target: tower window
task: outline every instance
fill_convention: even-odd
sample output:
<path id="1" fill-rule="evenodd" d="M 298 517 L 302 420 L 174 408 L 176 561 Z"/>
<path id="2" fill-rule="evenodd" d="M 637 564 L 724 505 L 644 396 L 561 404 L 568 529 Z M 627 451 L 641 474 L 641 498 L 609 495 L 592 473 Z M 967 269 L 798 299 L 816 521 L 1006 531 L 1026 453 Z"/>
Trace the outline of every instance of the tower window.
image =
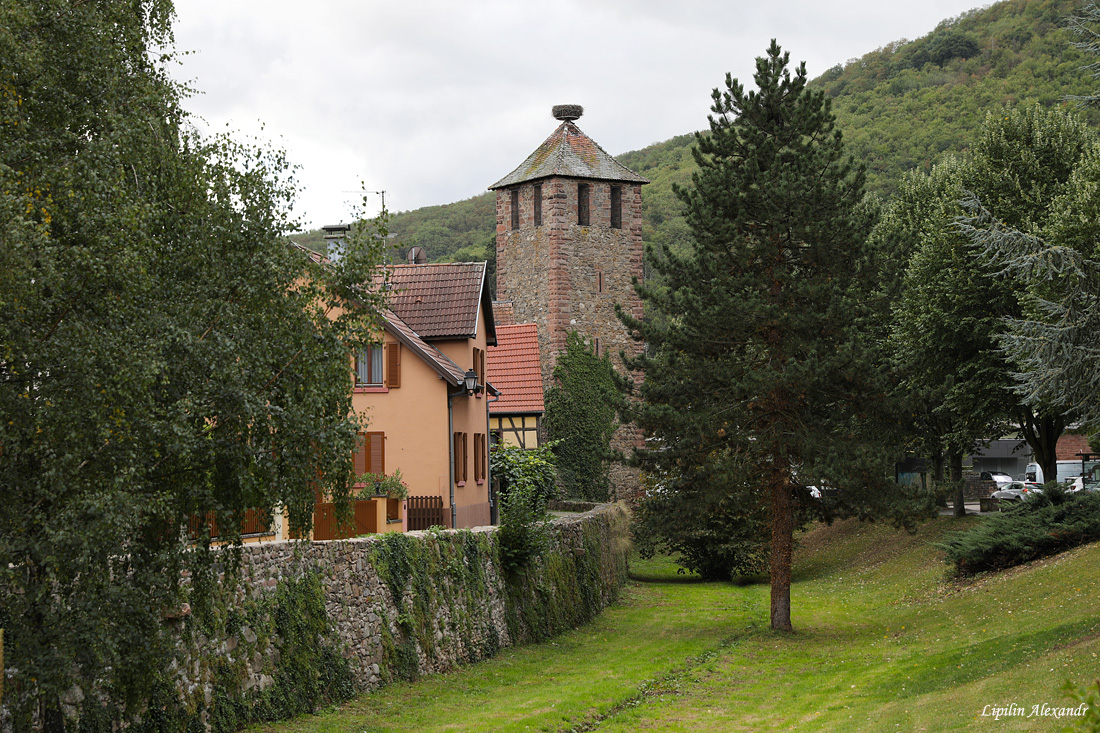
<path id="1" fill-rule="evenodd" d="M 597 292 L 601 294 L 604 290 L 604 277 L 602 271 L 596 271 L 597 288 Z"/>
<path id="2" fill-rule="evenodd" d="M 511 226 L 512 230 L 518 230 L 520 226 L 519 195 L 519 190 L 515 188 L 511 190 Z"/>
<path id="3" fill-rule="evenodd" d="M 539 183 L 533 186 L 533 212 L 534 226 L 542 226 L 542 187 Z"/>
<path id="4" fill-rule="evenodd" d="M 618 229 L 622 229 L 622 191 L 621 186 L 611 186 L 610 191 L 610 224 L 611 228 Z"/>
<path id="5" fill-rule="evenodd" d="M 589 209 L 589 184 L 581 183 L 578 186 L 577 207 L 578 205 L 578 224 L 582 226 L 589 226 L 590 222 Z"/>

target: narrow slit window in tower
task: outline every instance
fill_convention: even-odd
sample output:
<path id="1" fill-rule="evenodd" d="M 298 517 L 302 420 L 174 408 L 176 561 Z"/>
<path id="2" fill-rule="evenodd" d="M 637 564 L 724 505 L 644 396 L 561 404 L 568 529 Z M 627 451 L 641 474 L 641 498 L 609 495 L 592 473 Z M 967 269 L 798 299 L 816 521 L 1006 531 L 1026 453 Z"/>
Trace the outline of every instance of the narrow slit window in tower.
<path id="1" fill-rule="evenodd" d="M 514 187 L 511 191 L 511 226 L 512 230 L 518 230 L 520 226 L 519 195 L 519 189 Z"/>
<path id="2" fill-rule="evenodd" d="M 542 225 L 542 186 L 536 183 L 533 187 L 533 212 L 534 226 L 538 227 Z"/>
<path id="3" fill-rule="evenodd" d="M 610 191 L 610 224 L 611 228 L 618 229 L 622 229 L 622 191 L 621 186 L 611 186 Z"/>
<path id="4" fill-rule="evenodd" d="M 589 226 L 590 219 L 589 214 L 589 184 L 581 183 L 578 186 L 577 204 L 578 208 L 578 224 L 582 226 Z"/>

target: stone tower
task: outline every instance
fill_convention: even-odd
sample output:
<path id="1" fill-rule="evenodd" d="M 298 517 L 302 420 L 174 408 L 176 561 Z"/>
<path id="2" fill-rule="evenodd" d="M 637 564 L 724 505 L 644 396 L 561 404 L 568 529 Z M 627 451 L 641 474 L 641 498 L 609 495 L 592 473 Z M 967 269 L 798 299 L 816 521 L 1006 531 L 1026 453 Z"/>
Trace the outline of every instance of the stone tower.
<path id="1" fill-rule="evenodd" d="M 616 303 L 639 318 L 643 307 L 632 286 L 632 276 L 643 277 L 641 186 L 649 181 L 620 164 L 574 124 L 584 111 L 579 105 L 557 105 L 552 115 L 562 123 L 519 167 L 490 187 L 496 194 L 497 299 L 513 302 L 516 323 L 531 322 L 537 324 L 544 390 L 549 385 L 558 353 L 564 350 L 568 331 L 580 332 L 595 351 L 611 353 L 613 362 L 621 369 L 618 352 L 636 353 L 638 348 L 615 314 Z M 633 431 L 620 430 L 612 444 L 623 449 L 637 441 Z M 621 496 L 626 476 L 616 477 L 613 469 L 613 480 Z"/>
<path id="2" fill-rule="evenodd" d="M 533 322 L 538 326 L 543 385 L 549 384 L 557 354 L 564 349 L 568 331 L 579 331 L 599 353 L 610 352 L 615 363 L 620 349 L 632 354 L 637 349 L 613 310 L 617 303 L 639 318 L 642 306 L 631 285 L 632 276 L 642 277 L 641 186 L 649 181 L 617 162 L 577 127 L 574 121 L 583 113 L 579 105 L 557 105 L 552 112 L 562 123 L 517 169 L 490 187 L 496 193 L 497 299 L 513 302 L 516 323 Z"/>

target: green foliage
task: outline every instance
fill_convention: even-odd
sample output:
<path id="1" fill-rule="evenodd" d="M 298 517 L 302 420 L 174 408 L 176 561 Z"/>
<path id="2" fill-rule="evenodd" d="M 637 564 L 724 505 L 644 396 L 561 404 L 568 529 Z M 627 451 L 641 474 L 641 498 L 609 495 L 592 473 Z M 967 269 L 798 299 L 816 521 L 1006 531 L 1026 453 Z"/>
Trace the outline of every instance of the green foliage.
<path id="1" fill-rule="evenodd" d="M 549 442 L 536 449 L 525 450 L 517 446 L 496 445 L 490 453 L 491 473 L 501 481 L 500 494 L 504 496 L 513 491 L 522 491 L 534 501 L 541 511 L 551 499 L 557 498 L 555 442 Z"/>
<path id="2" fill-rule="evenodd" d="M 1030 404 L 1047 404 L 1079 417 L 1086 426 L 1100 425 L 1100 404 L 1097 399 L 1100 376 L 1094 357 L 1100 331 L 1100 310 L 1095 305 L 1100 292 L 1100 266 L 1097 261 L 1100 228 L 1100 148 L 1090 134 L 1090 142 L 1052 203 L 1041 228 L 1003 221 L 997 211 L 976 199 L 970 202 L 972 216 L 965 223 L 964 231 L 983 256 L 1028 287 L 1027 307 L 1008 320 L 1000 343 L 1016 366 L 1022 400 Z"/>
<path id="3" fill-rule="evenodd" d="M 384 495 L 394 499 L 404 499 L 408 497 L 408 486 L 404 481 L 400 469 L 396 469 L 389 475 L 380 475 L 368 473 L 362 474 L 358 480 L 366 485 L 360 492 L 360 497 L 365 498 L 380 495 Z"/>
<path id="4" fill-rule="evenodd" d="M 1071 724 L 1061 729 L 1066 733 L 1100 733 L 1100 698 L 1097 694 L 1100 690 L 1100 679 L 1087 688 L 1076 686 L 1067 680 L 1063 688 L 1066 697 L 1076 703 L 1085 708 L 1083 715 Z M 1091 691 L 1094 686 L 1097 692 Z"/>
<path id="5" fill-rule="evenodd" d="M 1059 497 L 1050 492 L 1022 502 L 1017 506 L 991 517 L 969 530 L 950 537 L 938 545 L 946 552 L 946 561 L 955 565 L 959 575 L 967 575 L 1007 568 L 1064 551 L 1080 545 L 1100 540 L 1100 494 L 1089 492 L 1066 493 Z"/>
<path id="6" fill-rule="evenodd" d="M 1056 441 L 1073 414 L 1053 401 L 1024 400 L 1014 390 L 1021 363 L 1007 358 L 1002 350 L 1004 327 L 1032 309 L 1030 299 L 1038 294 L 1037 289 L 968 245 L 977 229 L 973 221 L 969 235 L 957 223 L 966 212 L 962 200 L 974 195 L 996 213 L 1000 227 L 1018 227 L 1034 235 L 1048 231 L 1056 214 L 1056 202 L 1066 195 L 1080 160 L 1096 143 L 1096 135 L 1078 119 L 1064 112 L 1030 105 L 989 115 L 969 155 L 938 163 L 928 175 L 910 174 L 880 222 L 877 236 L 901 242 L 899 249 L 913 252 L 894 311 L 893 348 L 904 391 L 917 398 L 912 407 L 926 450 L 956 456 L 970 451 L 976 441 L 1015 427 L 1025 438 L 1047 474 L 1054 470 Z"/>
<path id="7" fill-rule="evenodd" d="M 190 655 L 187 662 L 193 669 L 211 672 L 214 690 L 208 705 L 201 697 L 191 708 L 183 704 L 177 678 L 168 672 L 168 666 L 149 675 L 154 688 L 146 710 L 128 727 L 136 733 L 172 733 L 208 730 L 218 733 L 233 733 L 249 723 L 285 719 L 350 699 L 356 691 L 351 669 L 335 639 L 324 601 L 324 593 L 320 577 L 316 572 L 280 581 L 273 593 L 240 603 L 233 587 L 222 587 L 216 603 L 210 604 L 194 622 L 203 627 L 201 636 L 184 629 L 182 650 Z M 266 658 L 271 666 L 263 670 L 273 678 L 273 683 L 261 691 L 243 689 L 247 661 L 257 657 Z M 102 715 L 103 710 L 84 710 L 80 720 L 80 731 L 114 731 L 110 717 Z M 233 640 L 231 651 L 211 646 Z"/>
<path id="8" fill-rule="evenodd" d="M 608 500 L 611 489 L 608 475 L 609 461 L 613 458 L 610 442 L 615 429 L 616 406 L 620 400 L 614 369 L 608 354 L 598 355 L 589 350 L 580 334 L 571 331 L 567 337 L 566 349 L 560 353 L 554 371 L 555 384 L 547 390 L 544 424 L 550 438 L 555 441 L 554 449 L 558 478 L 566 496 L 600 502 Z"/>
<path id="9" fill-rule="evenodd" d="M 710 494 L 703 510 L 725 513 L 740 505 L 752 517 L 760 506 L 770 517 L 774 627 L 789 629 L 789 553 L 795 521 L 795 486 L 814 483 L 844 486 L 845 502 L 854 506 L 886 499 L 884 458 L 875 416 L 883 401 L 883 386 L 856 328 L 868 308 L 864 297 L 875 274 L 864 252 L 872 210 L 862 206 L 864 173 L 845 155 L 842 139 L 823 93 L 807 89 L 804 66 L 788 69 L 789 57 L 773 42 L 765 57 L 757 58 L 756 91 L 748 92 L 727 74 L 725 89 L 714 90 L 710 135 L 699 135 L 692 189 L 679 190 L 695 240 L 689 255 L 650 248 L 650 261 L 663 285 L 637 287 L 647 309 L 645 322 L 619 314 L 629 329 L 638 331 L 650 349 L 629 365 L 645 373 L 640 402 L 630 403 L 627 414 L 652 438 L 651 449 L 635 452 L 642 467 L 670 490 L 689 489 L 685 502 Z"/>
<path id="10" fill-rule="evenodd" d="M 557 496 L 555 442 L 550 442 L 536 449 L 527 450 L 514 446 L 495 446 L 490 454 L 492 474 L 500 478 L 501 486 L 499 497 L 500 511 L 499 547 L 502 566 L 510 573 L 516 573 L 545 551 L 548 542 L 547 503 Z"/>
<path id="11" fill-rule="evenodd" d="M 451 633 L 457 632 L 464 641 L 466 659 L 471 662 L 492 655 L 500 644 L 490 621 L 484 620 L 479 606 L 487 595 L 485 568 L 491 558 L 495 561 L 495 549 L 490 537 L 465 530 L 446 532 L 441 528 L 419 538 L 397 533 L 386 534 L 372 549 L 371 564 L 388 586 L 397 614 L 397 635 L 383 626 L 383 658 L 380 663 L 383 677 L 388 680 L 415 680 L 421 676 L 420 652 L 430 660 L 438 654 L 435 637 L 438 621 L 435 609 L 446 608 L 452 624 Z"/>
<path id="12" fill-rule="evenodd" d="M 236 540 L 244 511 L 282 504 L 298 527 L 310 520 L 315 489 L 345 499 L 350 491 L 351 457 L 359 427 L 351 419 L 347 355 L 370 335 L 376 296 L 355 294 L 364 305 L 330 323 L 325 310 L 345 302 L 378 258 L 377 246 L 348 246 L 339 266 L 325 269 L 285 242 L 293 190 L 291 168 L 281 153 L 224 138 L 199 137 L 179 104 L 184 90 L 169 79 L 172 6 L 167 0 L 122 3 L 6 2 L 0 12 L 0 304 L 0 477 L 6 509 L 0 515 L 0 626 L 6 629 L 7 697 L 17 721 L 41 707 L 48 730 L 61 729 L 60 694 L 79 684 L 89 700 L 102 690 L 120 721 L 142 705 L 172 649 L 161 616 L 181 602 L 180 571 L 210 572 L 205 533 L 190 553 L 184 536 L 191 517 L 213 515 L 226 540 Z"/>
<path id="13" fill-rule="evenodd" d="M 545 503 L 532 485 L 516 484 L 500 496 L 500 521 L 498 536 L 501 565 L 508 573 L 515 574 L 528 565 L 533 559 L 542 555 L 548 547 L 549 535 L 549 516 L 545 509 Z"/>
<path id="14" fill-rule="evenodd" d="M 752 495 L 752 487 L 746 485 L 715 492 L 713 484 L 719 481 L 737 481 L 736 476 L 709 477 L 707 490 L 701 491 L 679 483 L 672 477 L 665 477 L 666 485 L 651 487 L 635 511 L 632 532 L 636 548 L 644 559 L 665 554 L 673 555 L 680 570 L 698 574 L 703 580 L 729 580 L 736 576 L 754 576 L 766 572 L 768 567 L 768 543 L 760 539 L 767 536 L 768 519 L 762 500 L 746 501 L 741 497 Z"/>

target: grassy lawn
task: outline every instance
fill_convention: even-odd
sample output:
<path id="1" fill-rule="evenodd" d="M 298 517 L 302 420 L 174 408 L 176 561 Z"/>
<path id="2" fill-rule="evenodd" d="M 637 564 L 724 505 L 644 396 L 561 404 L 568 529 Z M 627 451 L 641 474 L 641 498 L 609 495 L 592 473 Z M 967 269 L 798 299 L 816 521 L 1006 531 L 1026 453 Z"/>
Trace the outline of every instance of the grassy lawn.
<path id="1" fill-rule="evenodd" d="M 767 629 L 768 587 L 692 581 L 664 559 L 632 562 L 633 579 L 616 605 L 591 624 L 548 643 L 503 651 L 497 658 L 450 674 L 396 685 L 361 697 L 340 709 L 254 730 L 274 733 L 459 730 L 750 731 L 774 729 L 904 731 L 930 730 L 1051 731 L 1067 723 L 1044 718 L 982 716 L 984 707 L 1071 706 L 1060 689 L 1066 679 L 1084 685 L 1100 675 L 1100 545 L 1089 546 L 1001 574 L 962 583 L 949 581 L 933 541 L 980 519 L 943 517 L 912 535 L 887 527 L 845 522 L 803 534 L 796 559 L 792 600 L 794 635 L 776 634 Z"/>

